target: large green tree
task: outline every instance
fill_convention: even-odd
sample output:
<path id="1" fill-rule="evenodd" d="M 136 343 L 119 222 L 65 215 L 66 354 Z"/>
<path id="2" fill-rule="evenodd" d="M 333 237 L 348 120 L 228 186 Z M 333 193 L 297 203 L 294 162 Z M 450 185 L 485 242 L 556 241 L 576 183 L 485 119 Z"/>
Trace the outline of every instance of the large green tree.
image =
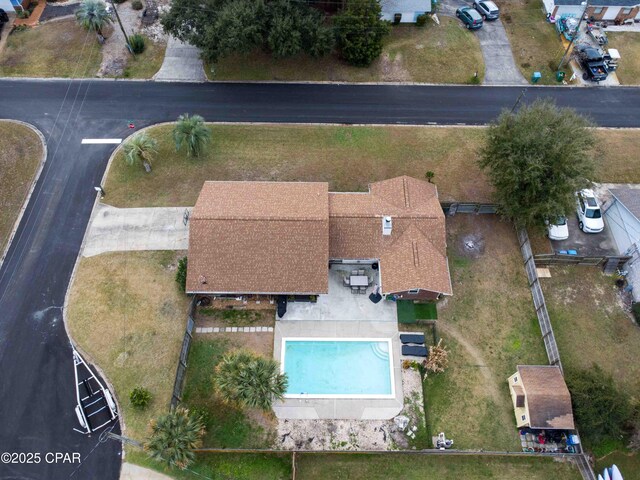
<path id="1" fill-rule="evenodd" d="M 610 440 L 616 440 L 629 431 L 635 417 L 635 410 L 627 393 L 619 389 L 615 384 L 611 376 L 602 371 L 600 367 L 594 365 L 591 370 L 583 370 L 570 373 L 566 379 L 571 395 L 575 418 L 582 435 L 586 437 L 589 443 L 596 444 Z"/>
<path id="2" fill-rule="evenodd" d="M 179 407 L 163 415 L 151 422 L 151 434 L 144 447 L 151 457 L 170 466 L 185 469 L 195 458 L 193 450 L 201 445 L 201 440 L 205 432 L 204 426 L 201 419 L 189 414 L 189 410 Z"/>
<path id="3" fill-rule="evenodd" d="M 104 42 L 103 29 L 111 23 L 112 19 L 106 9 L 106 3 L 100 0 L 83 0 L 79 7 L 75 12 L 77 22 L 84 28 L 89 31 L 95 32 L 101 44 Z"/>
<path id="4" fill-rule="evenodd" d="M 495 191 L 495 199 L 501 214 L 512 220 L 517 226 L 540 228 L 546 219 L 555 220 L 558 216 L 567 215 L 575 208 L 575 192 L 589 184 L 589 180 L 593 178 L 594 164 L 593 160 L 595 141 L 591 123 L 571 109 L 559 108 L 550 101 L 536 101 L 528 106 L 524 106 L 515 114 L 506 111 L 487 129 L 485 145 L 481 148 L 479 164 L 486 171 Z"/>
<path id="5" fill-rule="evenodd" d="M 187 151 L 187 155 L 191 157 L 198 157 L 205 149 L 211 140 L 211 131 L 207 126 L 203 117 L 196 115 L 183 114 L 179 116 L 173 131 L 173 135 L 176 151 L 180 151 L 185 146 Z"/>
<path id="6" fill-rule="evenodd" d="M 224 356 L 216 368 L 213 381 L 218 393 L 223 400 L 229 402 L 234 402 L 251 407 L 269 410 L 274 400 L 283 398 L 287 385 L 286 375 L 280 373 L 278 363 L 271 359 L 258 356 L 248 352 L 237 351 Z"/>
<path id="7" fill-rule="evenodd" d="M 338 48 L 343 59 L 354 66 L 365 67 L 369 65 L 382 53 L 384 37 L 390 32 L 390 26 L 388 22 L 381 20 L 381 7 L 378 0 L 347 0 L 346 8 L 338 15 L 334 19 Z"/>
<path id="8" fill-rule="evenodd" d="M 286 57 L 305 52 L 314 56 L 320 56 L 330 52 L 335 44 L 332 30 L 324 24 L 324 16 L 317 10 L 305 3 L 297 0 L 174 0 L 169 11 L 161 18 L 165 31 L 200 48 L 205 58 L 212 62 L 216 62 L 221 58 L 234 53 L 249 52 L 259 47 L 269 50 L 274 57 Z"/>

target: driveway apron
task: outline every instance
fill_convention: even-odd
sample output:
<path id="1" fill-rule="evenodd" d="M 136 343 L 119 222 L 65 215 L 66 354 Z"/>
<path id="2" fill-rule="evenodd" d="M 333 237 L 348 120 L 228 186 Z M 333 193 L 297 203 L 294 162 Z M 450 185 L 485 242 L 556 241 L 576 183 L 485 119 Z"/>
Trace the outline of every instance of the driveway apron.
<path id="1" fill-rule="evenodd" d="M 483 27 L 478 30 L 474 31 L 480 43 L 481 48 L 485 65 L 485 76 L 483 84 L 488 85 L 527 85 L 528 83 L 521 74 L 515 63 L 511 49 L 509 40 L 502 22 L 499 19 L 494 21 L 487 21 L 483 22 Z M 470 4 L 459 0 L 444 0 L 441 6 L 441 14 L 455 17 L 455 10 L 460 7 L 470 6 Z"/>
<path id="2" fill-rule="evenodd" d="M 207 82 L 202 60 L 200 57 L 200 51 L 198 48 L 183 42 L 171 36 L 168 41 L 164 60 L 160 69 L 153 78 L 158 81 L 202 82 Z"/>

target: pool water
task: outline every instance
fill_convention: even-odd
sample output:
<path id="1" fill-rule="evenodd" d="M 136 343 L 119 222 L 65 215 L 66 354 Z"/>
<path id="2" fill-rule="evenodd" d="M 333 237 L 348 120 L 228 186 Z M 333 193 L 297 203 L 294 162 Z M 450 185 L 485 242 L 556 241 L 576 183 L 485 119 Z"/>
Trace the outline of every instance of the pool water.
<path id="1" fill-rule="evenodd" d="M 385 339 L 379 340 L 299 340 L 283 339 L 283 350 L 282 367 L 288 378 L 287 397 L 330 397 L 375 398 L 394 396 L 390 341 Z"/>

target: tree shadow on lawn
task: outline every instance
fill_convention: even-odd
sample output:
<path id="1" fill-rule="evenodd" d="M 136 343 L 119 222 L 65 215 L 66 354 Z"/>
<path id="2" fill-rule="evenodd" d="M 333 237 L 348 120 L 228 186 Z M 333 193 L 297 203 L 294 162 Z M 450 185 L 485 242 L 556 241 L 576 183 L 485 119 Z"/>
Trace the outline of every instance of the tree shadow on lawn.
<path id="1" fill-rule="evenodd" d="M 215 394 L 213 383 L 214 370 L 226 352 L 234 348 L 234 344 L 226 338 L 218 337 L 210 339 L 195 338 L 191 346 L 184 392 L 183 397 L 183 404 L 193 412 L 202 416 L 206 427 L 206 433 L 202 443 L 206 447 L 237 448 L 263 448 L 268 446 L 272 443 L 275 432 L 273 415 L 269 412 L 265 412 L 255 409 L 243 408 L 223 402 Z"/>

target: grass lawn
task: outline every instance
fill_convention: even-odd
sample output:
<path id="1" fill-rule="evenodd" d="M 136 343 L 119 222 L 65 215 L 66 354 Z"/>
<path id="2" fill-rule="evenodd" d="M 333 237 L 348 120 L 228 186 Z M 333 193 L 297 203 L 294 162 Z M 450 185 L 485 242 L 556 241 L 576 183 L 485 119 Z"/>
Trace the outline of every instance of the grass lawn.
<path id="1" fill-rule="evenodd" d="M 234 310 L 206 307 L 200 307 L 198 310 L 198 323 L 202 326 L 219 326 L 230 327 L 237 326 L 241 327 L 248 326 L 273 326 L 275 319 L 275 311 L 272 309 L 248 310 Z"/>
<path id="2" fill-rule="evenodd" d="M 128 454 L 126 460 L 164 473 L 177 480 L 192 480 L 202 478 L 206 478 L 214 480 L 290 480 L 292 473 L 292 460 L 290 454 L 198 454 L 195 463 L 189 467 L 190 472 L 176 469 L 169 469 L 150 459 L 142 452 L 136 450 Z"/>
<path id="3" fill-rule="evenodd" d="M 158 140 L 158 152 L 153 163 L 153 170 L 149 175 L 139 166 L 127 166 L 120 151 L 111 166 L 105 187 L 109 204 L 118 207 L 194 206 L 204 180 L 328 181 L 331 191 L 366 191 L 368 183 L 404 174 L 423 179 L 427 170 L 433 170 L 441 201 L 491 201 L 491 188 L 476 163 L 477 152 L 483 140 L 484 128 L 432 127 L 391 127 L 260 125 L 212 125 L 213 145 L 200 159 L 189 159 L 184 152 L 176 153 L 171 137 L 172 126 L 158 126 L 147 131 Z M 620 183 L 640 183 L 640 158 L 633 153 L 640 151 L 640 136 L 636 130 L 620 130 L 598 129 L 596 133 L 601 147 L 595 180 Z"/>
<path id="4" fill-rule="evenodd" d="M 158 72 L 163 62 L 166 48 L 166 43 L 162 42 L 157 43 L 145 37 L 145 49 L 142 54 L 134 56 L 129 56 L 127 64 L 125 67 L 123 77 L 137 79 L 148 79 L 152 78 L 154 74 Z"/>
<path id="5" fill-rule="evenodd" d="M 621 83 L 627 85 L 636 85 L 640 84 L 640 36 L 635 32 L 606 32 L 609 39 L 608 47 L 618 49 L 621 55 L 620 65 L 616 72 Z"/>
<path id="6" fill-rule="evenodd" d="M 583 267 L 565 268 L 551 268 L 552 277 L 541 281 L 564 369 L 568 372 L 579 369 L 588 369 L 595 363 L 612 376 L 621 389 L 625 390 L 637 401 L 640 397 L 640 365 L 637 360 L 640 349 L 640 330 L 622 309 L 613 278 L 605 276 L 596 268 Z M 619 453 L 627 465 L 627 470 L 622 471 L 625 478 L 633 472 L 640 472 L 640 455 L 629 456 Z M 604 456 L 613 446 L 589 445 L 587 437 L 584 441 L 588 446 L 593 447 L 598 457 Z M 610 465 L 608 458 L 603 463 Z"/>
<path id="7" fill-rule="evenodd" d="M 528 287 L 514 228 L 492 215 L 473 216 L 460 214 L 447 219 L 448 251 L 454 295 L 439 303 L 437 331 L 451 351 L 449 368 L 442 374 L 428 376 L 424 385 L 427 421 L 433 435 L 444 430 L 448 438 L 454 438 L 456 448 L 517 451 L 521 450 L 516 428 L 511 399 L 508 390 L 507 379 L 515 370 L 518 364 L 546 364 L 547 360 Z M 475 250 L 465 250 L 465 242 L 474 241 Z M 431 339 L 431 330 L 426 330 L 426 337 Z"/>
<path id="8" fill-rule="evenodd" d="M 176 263 L 184 252 L 149 252 L 109 253 L 81 259 L 71 291 L 66 320 L 71 336 L 103 370 L 115 388 L 126 427 L 124 435 L 140 441 L 146 438 L 149 421 L 168 410 L 188 309 L 188 297 L 180 293 L 174 279 Z M 129 394 L 136 385 L 147 388 L 153 395 L 152 404 L 145 410 L 136 410 L 129 402 Z"/>
<path id="9" fill-rule="evenodd" d="M 401 455 L 313 454 L 299 454 L 296 461 L 298 478 L 309 480 L 322 479 L 377 480 L 395 479 L 410 480 L 421 480 L 431 478 L 451 479 L 455 478 L 469 480 L 489 478 L 496 480 L 511 480 L 515 478 L 525 480 L 560 478 L 568 480 L 577 480 L 582 477 L 572 464 L 560 462 L 547 458 L 503 457 L 469 457 L 445 455 L 433 456 Z"/>
<path id="10" fill-rule="evenodd" d="M 120 151 L 111 166 L 105 187 L 110 205 L 121 207 L 147 206 L 194 205 L 204 180 L 241 180 L 328 181 L 332 191 L 366 191 L 368 183 L 404 174 L 423 179 L 427 170 L 434 170 L 441 200 L 446 201 L 451 199 L 486 201 L 490 200 L 490 190 L 473 159 L 482 135 L 482 129 L 390 127 L 285 126 L 278 125 L 255 126 L 212 125 L 213 145 L 201 159 L 190 159 L 183 153 L 177 154 L 171 138 L 171 126 L 156 127 L 148 132 L 158 140 L 159 151 L 153 164 L 153 170 L 149 175 L 139 166 L 127 166 Z"/>
<path id="11" fill-rule="evenodd" d="M 437 320 L 437 308 L 435 303 L 429 303 L 417 304 L 409 300 L 399 300 L 397 303 L 397 309 L 398 321 L 401 323 L 406 323 L 411 324 L 416 322 L 416 320 Z"/>
<path id="12" fill-rule="evenodd" d="M 215 367 L 229 349 L 247 346 L 243 340 L 250 336 L 256 337 L 256 334 L 248 334 L 242 338 L 237 333 L 226 336 L 220 334 L 196 337 L 192 344 L 188 362 L 187 374 L 183 396 L 183 404 L 192 410 L 204 415 L 205 426 L 207 430 L 203 442 L 205 447 L 236 448 L 267 448 L 273 440 L 273 417 L 271 413 L 265 414 L 258 410 L 245 408 L 241 409 L 225 403 L 215 397 L 212 381 Z M 264 335 L 272 349 L 273 336 Z"/>
<path id="13" fill-rule="evenodd" d="M 102 59 L 101 48 L 94 33 L 88 32 L 83 29 L 72 19 L 52 22 L 22 31 L 15 31 L 9 37 L 4 51 L 0 56 L 0 76 L 59 77 L 93 77 L 97 73 Z"/>
<path id="14" fill-rule="evenodd" d="M 43 148 L 40 138 L 30 129 L 22 125 L 7 121 L 0 121 L 0 257 L 3 253 L 14 225 L 34 179 L 42 158 Z"/>
<path id="15" fill-rule="evenodd" d="M 318 59 L 303 55 L 293 58 L 274 60 L 270 54 L 261 50 L 245 55 L 234 55 L 221 60 L 211 72 L 211 66 L 206 68 L 208 77 L 213 80 L 293 80 L 363 82 L 398 81 L 440 83 L 469 83 L 477 70 L 481 81 L 484 74 L 484 64 L 478 40 L 473 34 L 464 28 L 454 19 L 442 17 L 440 26 L 430 21 L 422 28 L 414 26 L 395 26 L 386 40 L 382 55 L 369 68 L 360 68 L 347 65 L 334 54 Z"/>
<path id="16" fill-rule="evenodd" d="M 557 84 L 555 77 L 556 69 L 564 51 L 561 40 L 554 26 L 546 21 L 542 0 L 510 0 L 506 2 L 500 2 L 501 18 L 508 35 L 515 61 L 525 78 L 530 81 L 534 71 L 542 72 L 542 79 L 537 83 L 544 84 Z M 570 74 L 570 68 L 566 67 L 564 72 L 568 72 L 567 81 Z M 550 64 L 554 65 L 552 69 Z"/>

